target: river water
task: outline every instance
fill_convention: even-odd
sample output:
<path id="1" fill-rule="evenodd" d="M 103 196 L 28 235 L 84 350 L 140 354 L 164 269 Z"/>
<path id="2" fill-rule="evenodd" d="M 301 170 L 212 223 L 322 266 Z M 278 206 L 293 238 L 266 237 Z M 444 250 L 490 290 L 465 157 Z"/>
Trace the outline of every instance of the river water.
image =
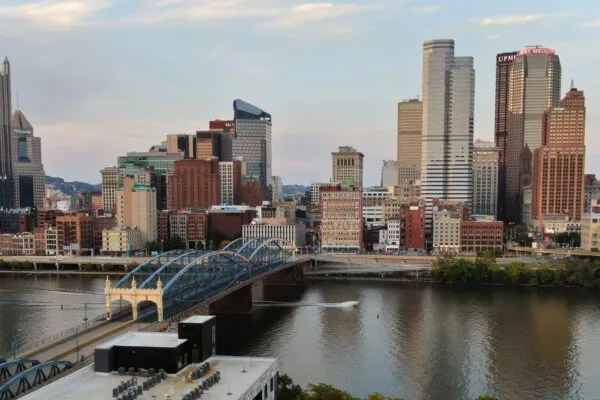
<path id="1" fill-rule="evenodd" d="M 439 286 L 377 282 L 355 282 L 317 281 L 309 284 L 301 297 L 302 305 L 281 304 L 256 306 L 253 315 L 219 319 L 219 353 L 279 357 L 281 370 L 300 384 L 326 382 L 360 397 L 375 392 L 407 399 L 471 399 L 482 394 L 491 394 L 503 399 L 600 399 L 600 298 L 597 292 L 572 289 L 542 289 L 491 287 Z M 31 342 L 43 332 L 47 334 L 82 322 L 85 302 L 89 316 L 103 312 L 103 280 L 86 278 L 1 278 L 0 282 L 0 353 L 10 348 L 10 343 L 15 339 L 21 343 Z M 358 301 L 357 307 L 340 307 L 337 302 Z"/>

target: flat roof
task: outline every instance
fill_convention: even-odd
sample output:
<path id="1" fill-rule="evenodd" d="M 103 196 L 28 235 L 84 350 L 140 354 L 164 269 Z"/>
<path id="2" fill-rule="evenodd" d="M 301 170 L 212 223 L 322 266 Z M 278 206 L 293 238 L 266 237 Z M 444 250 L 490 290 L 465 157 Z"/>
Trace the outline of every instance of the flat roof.
<path id="1" fill-rule="evenodd" d="M 199 324 L 204 323 L 210 320 L 216 318 L 213 316 L 207 315 L 209 316 L 201 315 L 194 315 L 182 321 L 179 322 L 184 323 L 194 323 Z"/>
<path id="2" fill-rule="evenodd" d="M 203 393 L 202 400 L 220 400 L 224 399 L 233 400 L 252 398 L 267 384 L 271 376 L 275 375 L 278 370 L 277 358 L 254 358 L 242 357 L 214 356 L 207 360 L 212 366 L 207 376 L 216 371 L 220 371 L 221 380 Z M 94 364 L 47 385 L 26 395 L 21 399 L 32 400 L 77 399 L 94 400 L 104 400 L 112 398 L 112 388 L 116 387 L 123 381 L 131 378 L 127 375 L 123 376 L 113 373 L 109 374 L 94 372 Z M 175 375 L 169 375 L 166 379 L 138 397 L 139 400 L 152 399 L 179 399 L 198 385 L 201 380 L 186 382 L 184 377 L 190 375 L 193 369 L 198 368 L 201 364 L 192 364 Z M 145 378 L 138 377 L 138 385 L 141 385 Z"/>
<path id="3" fill-rule="evenodd" d="M 177 333 L 165 333 L 143 332 L 128 332 L 96 347 L 96 349 L 109 349 L 115 346 L 149 347 L 156 348 L 174 348 L 185 342 L 188 339 L 179 339 Z"/>

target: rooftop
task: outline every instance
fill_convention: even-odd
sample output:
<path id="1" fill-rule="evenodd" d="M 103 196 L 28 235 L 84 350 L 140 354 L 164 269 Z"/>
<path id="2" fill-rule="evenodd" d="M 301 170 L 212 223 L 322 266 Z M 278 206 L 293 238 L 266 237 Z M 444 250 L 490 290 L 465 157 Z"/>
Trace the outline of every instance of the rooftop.
<path id="1" fill-rule="evenodd" d="M 244 399 L 254 392 L 259 390 L 261 386 L 255 387 L 260 378 L 270 372 L 274 374 L 277 370 L 277 360 L 268 358 L 254 358 L 219 356 L 215 356 L 208 359 L 211 368 L 206 376 L 210 375 L 214 372 L 220 371 L 221 380 L 203 393 L 202 400 L 219 400 L 224 399 L 233 400 Z M 116 387 L 124 380 L 130 379 L 130 376 L 122 376 L 115 373 L 108 374 L 95 372 L 93 364 L 41 388 L 21 398 L 25 400 L 83 399 L 88 400 L 104 400 L 112 398 L 112 388 Z M 192 370 L 198 368 L 201 364 L 192 364 L 175 375 L 168 375 L 166 379 L 138 397 L 139 400 L 154 399 L 179 399 L 196 387 L 201 380 L 193 380 L 184 378 L 190 375 Z M 138 378 L 139 386 L 145 378 Z"/>
<path id="2" fill-rule="evenodd" d="M 185 323 L 187 323 L 202 324 L 216 317 L 212 316 L 200 315 L 195 315 L 193 316 L 188 318 L 180 322 Z"/>
<path id="3" fill-rule="evenodd" d="M 178 334 L 174 333 L 157 334 L 152 332 L 128 332 L 95 348 L 98 349 L 109 349 L 115 346 L 132 346 L 143 347 L 166 348 L 171 348 L 176 347 L 185 342 L 188 339 L 179 339 Z"/>

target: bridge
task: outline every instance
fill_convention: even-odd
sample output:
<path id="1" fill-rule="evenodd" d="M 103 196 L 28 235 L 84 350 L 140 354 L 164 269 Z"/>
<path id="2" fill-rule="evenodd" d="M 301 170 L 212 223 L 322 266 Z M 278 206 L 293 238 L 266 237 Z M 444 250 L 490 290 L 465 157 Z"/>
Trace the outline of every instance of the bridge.
<path id="1" fill-rule="evenodd" d="M 600 257 L 600 252 L 578 250 L 556 249 L 537 248 L 518 246 L 506 246 L 506 251 L 512 251 L 525 253 L 552 255 L 570 257 Z"/>

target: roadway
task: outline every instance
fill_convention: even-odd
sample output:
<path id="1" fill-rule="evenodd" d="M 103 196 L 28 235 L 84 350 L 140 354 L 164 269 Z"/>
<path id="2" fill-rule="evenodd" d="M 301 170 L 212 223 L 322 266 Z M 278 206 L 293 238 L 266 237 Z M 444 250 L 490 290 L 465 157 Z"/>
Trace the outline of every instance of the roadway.
<path id="1" fill-rule="evenodd" d="M 92 257 L 88 256 L 10 256 L 0 255 L 1 259 L 7 262 L 27 262 L 43 264 L 75 264 L 73 265 L 98 264 L 125 265 L 133 262 L 140 264 L 150 259 L 150 257 L 110 257 L 96 256 Z"/>

